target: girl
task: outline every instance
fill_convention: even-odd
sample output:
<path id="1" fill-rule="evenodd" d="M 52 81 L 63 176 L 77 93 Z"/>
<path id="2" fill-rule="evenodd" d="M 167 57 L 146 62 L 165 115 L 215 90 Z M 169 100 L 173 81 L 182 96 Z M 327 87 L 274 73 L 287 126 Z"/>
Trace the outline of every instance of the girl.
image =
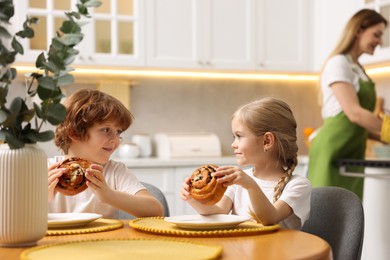
<path id="1" fill-rule="evenodd" d="M 376 140 L 380 140 L 380 134 L 382 126 L 382 120 L 372 112 L 375 108 L 376 96 L 375 85 L 367 75 L 358 60 L 362 54 L 372 55 L 376 47 L 382 43 L 382 39 L 387 23 L 380 13 L 369 9 L 364 9 L 357 12 L 347 23 L 340 41 L 324 65 L 321 76 L 322 115 L 324 122 L 311 144 L 309 154 L 309 178 L 314 186 L 337 186 L 346 188 L 354 192 L 362 199 L 364 178 L 346 177 L 340 175 L 337 159 L 365 159 L 366 142 L 369 136 Z"/>
<path id="2" fill-rule="evenodd" d="M 87 169 L 86 174 L 88 189 L 74 196 L 65 196 L 58 192 L 56 188 L 60 176 L 64 173 L 64 169 L 55 169 L 60 163 L 55 163 L 49 167 L 48 181 L 49 203 L 49 212 L 57 213 L 70 212 L 90 212 L 102 214 L 106 218 L 118 218 L 119 210 L 122 210 L 136 217 L 157 216 L 163 216 L 163 207 L 159 201 L 153 197 L 123 163 L 112 161 L 110 157 L 120 144 L 122 132 L 126 130 L 131 125 L 133 118 L 130 112 L 116 99 L 97 90 L 87 89 L 81 89 L 70 96 L 65 105 L 67 112 L 64 122 L 59 125 L 56 130 L 55 143 L 65 154 L 65 158 L 74 157 L 79 157 L 92 162 L 91 166 Z"/>
<path id="3" fill-rule="evenodd" d="M 265 98 L 240 107 L 233 115 L 232 122 L 232 130 L 234 138 L 232 145 L 239 166 L 252 165 L 252 168 L 244 171 L 238 167 L 230 166 L 219 167 L 214 175 L 218 178 L 218 182 L 228 187 L 223 197 L 216 205 L 206 206 L 190 198 L 189 191 L 189 184 L 190 178 L 186 179 L 181 190 L 181 198 L 189 202 L 200 214 L 227 214 L 246 215 L 265 225 L 280 223 L 283 228 L 300 229 L 309 216 L 311 187 L 310 182 L 304 177 L 292 175 L 297 163 L 297 151 L 296 122 L 289 106 L 283 101 L 271 98 Z"/>

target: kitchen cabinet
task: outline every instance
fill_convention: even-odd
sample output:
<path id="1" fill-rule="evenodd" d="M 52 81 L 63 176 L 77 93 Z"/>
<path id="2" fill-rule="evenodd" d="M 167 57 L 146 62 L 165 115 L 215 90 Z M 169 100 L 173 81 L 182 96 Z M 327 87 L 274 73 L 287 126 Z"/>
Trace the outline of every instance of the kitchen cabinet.
<path id="1" fill-rule="evenodd" d="M 183 182 L 185 178 L 191 174 L 197 166 L 189 167 L 177 167 L 139 168 L 130 166 L 131 171 L 135 174 L 140 181 L 146 182 L 154 185 L 160 189 L 164 194 L 167 200 L 170 212 L 170 216 L 171 215 L 196 214 L 196 211 L 187 203 L 180 198 L 179 192 Z"/>
<path id="2" fill-rule="evenodd" d="M 362 64 L 372 64 L 377 63 L 386 62 L 390 61 L 390 29 L 388 25 L 383 36 L 383 42 L 382 46 L 378 46 L 375 51 L 373 55 L 369 55 L 363 54 L 360 60 Z M 385 19 L 390 22 L 390 0 L 364 0 L 365 8 L 373 9 L 382 14 Z"/>
<path id="3" fill-rule="evenodd" d="M 84 39 L 77 48 L 80 52 L 74 63 L 80 65 L 137 66 L 143 66 L 145 61 L 144 54 L 144 1 L 140 0 L 101 0 L 102 4 L 100 7 L 91 9 L 92 19 L 82 19 L 81 22 L 87 22 L 82 28 Z M 19 55 L 17 61 L 20 62 L 35 62 L 36 57 L 42 52 L 48 51 L 51 40 L 62 23 L 66 19 L 64 11 L 74 10 L 77 0 L 58 1 L 54 0 L 20 0 L 14 2 L 16 12 L 15 17 L 14 24 L 21 27 L 26 16 L 34 16 L 39 18 L 39 24 L 33 26 L 36 36 L 30 40 L 26 39 L 22 41 L 25 51 L 25 55 Z"/>
<path id="4" fill-rule="evenodd" d="M 311 64 L 309 59 L 311 50 L 310 29 L 310 1 L 306 0 L 262 0 L 257 2 L 255 27 L 256 29 L 256 45 L 257 51 L 256 70 L 277 71 L 307 71 L 311 69 Z"/>
<path id="5" fill-rule="evenodd" d="M 348 20 L 349 20 L 356 11 L 362 8 L 362 2 L 354 0 L 325 0 L 320 1 L 313 1 L 312 15 L 310 19 L 311 24 L 311 37 L 313 40 L 312 44 L 313 48 L 312 52 L 313 54 L 313 70 L 316 72 L 320 71 L 325 61 L 336 45 Z"/>
<path id="6" fill-rule="evenodd" d="M 147 51 L 147 67 L 205 69 L 253 69 L 254 63 L 254 0 L 147 0 Z"/>
<path id="7" fill-rule="evenodd" d="M 310 69 L 309 54 L 310 50 L 309 25 L 310 0 L 263 0 L 259 1 L 247 0 L 149 0 L 147 8 L 147 45 L 147 66 L 154 67 L 186 68 L 199 69 L 225 69 L 275 71 L 306 71 Z"/>

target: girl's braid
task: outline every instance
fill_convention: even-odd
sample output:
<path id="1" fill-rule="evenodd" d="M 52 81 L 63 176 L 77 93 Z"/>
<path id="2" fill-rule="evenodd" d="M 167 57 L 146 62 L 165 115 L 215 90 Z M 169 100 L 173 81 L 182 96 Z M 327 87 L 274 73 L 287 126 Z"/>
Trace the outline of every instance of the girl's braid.
<path id="1" fill-rule="evenodd" d="M 290 179 L 291 179 L 292 175 L 293 172 L 298 162 L 297 157 L 297 155 L 295 155 L 293 159 L 292 157 L 290 164 L 286 170 L 287 175 L 286 175 L 280 179 L 274 189 L 274 193 L 273 202 L 275 203 L 280 197 L 283 190 Z"/>

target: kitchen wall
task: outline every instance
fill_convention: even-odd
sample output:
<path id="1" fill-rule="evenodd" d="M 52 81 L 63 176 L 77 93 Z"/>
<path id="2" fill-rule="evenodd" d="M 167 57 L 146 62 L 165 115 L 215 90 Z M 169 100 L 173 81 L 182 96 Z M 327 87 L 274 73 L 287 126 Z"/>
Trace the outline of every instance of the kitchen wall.
<path id="1" fill-rule="evenodd" d="M 131 96 L 131 109 L 136 119 L 128 134 L 139 133 L 171 132 L 210 131 L 214 132 L 221 138 L 223 155 L 233 155 L 230 146 L 232 141 L 231 122 L 231 114 L 241 105 L 262 97 L 270 96 L 282 99 L 290 105 L 296 118 L 298 125 L 297 133 L 299 142 L 300 154 L 306 154 L 307 150 L 303 143 L 303 128 L 307 126 L 317 126 L 321 124 L 320 113 L 316 99 L 316 82 L 261 81 L 243 80 L 226 80 L 172 79 L 151 78 L 137 80 L 138 84 L 132 87 Z"/>
<path id="2" fill-rule="evenodd" d="M 178 78 L 152 78 L 133 78 L 134 84 L 131 88 L 131 111 L 135 118 L 135 122 L 124 135 L 124 140 L 130 140 L 132 134 L 139 133 L 146 133 L 152 135 L 158 132 L 190 132 L 211 131 L 216 133 L 221 139 L 223 156 L 233 155 L 230 146 L 232 141 L 231 124 L 231 114 L 241 105 L 259 98 L 269 96 L 282 99 L 291 106 L 298 124 L 297 132 L 299 145 L 299 154 L 306 154 L 307 150 L 303 142 L 303 128 L 308 126 L 316 127 L 321 124 L 320 112 L 316 98 L 316 81 L 297 81 L 291 82 L 284 80 L 227 80 L 205 79 L 192 78 L 188 79 Z M 81 87 L 96 88 L 96 83 L 89 84 L 85 79 L 77 84 L 67 87 L 66 93 L 70 93 Z M 47 152 L 50 157 L 59 153 L 56 147 L 51 142 L 40 144 Z M 17 95 L 23 95 L 23 84 L 13 84 L 11 92 Z"/>
<path id="3" fill-rule="evenodd" d="M 317 81 L 258 80 L 206 79 L 191 78 L 187 79 L 175 78 L 140 77 L 132 79 L 134 83 L 131 87 L 131 101 L 130 108 L 135 118 L 134 123 L 124 135 L 124 141 L 130 140 L 132 134 L 143 133 L 153 135 L 158 132 L 192 132 L 211 131 L 216 133 L 221 139 L 223 156 L 233 155 L 230 146 L 232 139 L 230 120 L 232 113 L 241 105 L 259 98 L 270 96 L 282 99 L 290 105 L 296 118 L 298 126 L 297 131 L 300 156 L 308 153 L 303 141 L 303 128 L 308 127 L 317 127 L 321 125 L 320 109 L 317 103 L 316 93 Z M 385 107 L 390 111 L 390 76 L 384 75 L 375 75 L 371 78 L 376 82 L 377 94 L 385 99 Z M 76 80 L 77 84 L 67 87 L 66 92 L 71 93 L 76 89 L 81 87 L 96 88 L 97 84 L 84 80 Z M 51 142 L 40 144 L 47 152 L 50 157 L 60 153 L 55 146 Z M 11 94 L 23 96 L 24 84 L 14 84 L 10 89 Z"/>
<path id="4" fill-rule="evenodd" d="M 375 75 L 371 76 L 372 79 L 375 83 L 378 97 L 383 97 L 384 99 L 384 107 L 388 110 L 390 111 L 390 75 L 386 74 L 382 74 L 380 75 Z"/>

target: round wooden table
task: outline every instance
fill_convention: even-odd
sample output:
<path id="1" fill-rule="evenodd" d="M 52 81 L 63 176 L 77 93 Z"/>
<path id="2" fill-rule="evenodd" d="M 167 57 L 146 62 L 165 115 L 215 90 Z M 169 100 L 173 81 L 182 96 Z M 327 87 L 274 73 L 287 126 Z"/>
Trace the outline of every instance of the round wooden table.
<path id="1" fill-rule="evenodd" d="M 301 231 L 285 229 L 280 229 L 273 232 L 256 235 L 252 235 L 228 237 L 189 237 L 169 236 L 170 239 L 177 239 L 183 241 L 189 241 L 203 243 L 211 245 L 219 245 L 223 247 L 222 259 L 229 260 L 246 259 L 244 260 L 258 259 L 332 259 L 332 252 L 328 243 L 322 239 L 318 237 Z M 138 231 L 128 226 L 129 220 L 124 220 L 124 227 L 116 230 L 103 232 L 85 234 L 50 236 L 46 236 L 38 242 L 38 245 L 52 244 L 55 243 L 95 239 L 146 238 L 151 239 L 156 238 L 169 237 Z M 20 255 L 25 248 L 10 248 L 0 247 L 0 259 L 5 259 L 9 260 L 16 259 L 20 259 Z"/>

